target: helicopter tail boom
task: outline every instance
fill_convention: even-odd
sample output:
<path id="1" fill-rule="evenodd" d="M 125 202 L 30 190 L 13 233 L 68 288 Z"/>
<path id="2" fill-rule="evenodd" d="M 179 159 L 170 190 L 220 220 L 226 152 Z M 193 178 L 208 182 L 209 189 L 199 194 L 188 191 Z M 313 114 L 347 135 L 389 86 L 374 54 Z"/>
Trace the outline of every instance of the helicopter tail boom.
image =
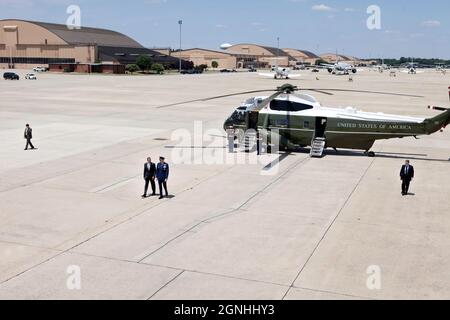
<path id="1" fill-rule="evenodd" d="M 431 109 L 439 111 L 444 111 L 444 112 L 432 118 L 426 119 L 424 123 L 425 127 L 425 130 L 427 134 L 431 134 L 444 129 L 446 126 L 450 124 L 450 108 L 436 107 L 429 106 L 429 109 Z"/>

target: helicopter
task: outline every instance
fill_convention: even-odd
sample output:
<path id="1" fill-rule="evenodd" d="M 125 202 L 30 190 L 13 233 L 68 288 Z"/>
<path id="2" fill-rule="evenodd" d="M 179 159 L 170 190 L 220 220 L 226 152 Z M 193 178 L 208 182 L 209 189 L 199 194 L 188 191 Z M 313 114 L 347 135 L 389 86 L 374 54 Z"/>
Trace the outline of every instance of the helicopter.
<path id="1" fill-rule="evenodd" d="M 275 92 L 270 96 L 246 100 L 245 108 L 237 108 L 225 122 L 223 127 L 230 142 L 237 140 L 245 145 L 245 141 L 248 137 L 247 132 L 255 132 L 258 155 L 262 149 L 260 141 L 266 141 L 265 151 L 271 154 L 272 141 L 278 141 L 280 149 L 288 149 L 296 147 L 311 147 L 311 157 L 322 157 L 325 149 L 332 148 L 336 151 L 343 149 L 361 150 L 370 157 L 374 157 L 375 153 L 370 150 L 376 141 L 395 138 L 416 137 L 423 135 L 429 135 L 442 130 L 450 123 L 450 108 L 434 107 L 429 108 L 444 112 L 432 118 L 422 118 L 360 111 L 352 107 L 344 108 L 335 108 L 323 107 L 318 100 L 311 95 L 297 92 L 302 91 L 309 91 L 329 95 L 334 95 L 330 92 L 352 92 L 422 98 L 422 96 L 383 92 L 342 89 L 302 89 L 290 84 L 286 84 L 275 89 L 250 91 L 172 104 L 160 107 L 169 107 L 189 103 L 213 100 L 228 97 L 265 92 Z M 251 151 L 246 147 L 246 152 Z"/>

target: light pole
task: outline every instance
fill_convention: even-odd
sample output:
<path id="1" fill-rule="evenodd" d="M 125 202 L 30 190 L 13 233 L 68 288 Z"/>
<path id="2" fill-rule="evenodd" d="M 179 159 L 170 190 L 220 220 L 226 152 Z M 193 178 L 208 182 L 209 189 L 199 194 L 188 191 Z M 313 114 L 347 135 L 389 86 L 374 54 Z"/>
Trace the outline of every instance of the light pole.
<path id="1" fill-rule="evenodd" d="M 181 73 L 182 65 L 181 55 L 182 45 L 182 27 L 183 21 L 181 20 L 178 21 L 179 27 L 179 73 Z"/>
<path id="2" fill-rule="evenodd" d="M 13 64 L 12 51 L 12 46 L 10 46 L 9 50 L 10 48 L 10 64 L 9 68 L 12 69 L 13 67 L 12 68 Z"/>
<path id="3" fill-rule="evenodd" d="M 279 65 L 280 49 L 280 37 L 277 37 L 277 68 Z"/>

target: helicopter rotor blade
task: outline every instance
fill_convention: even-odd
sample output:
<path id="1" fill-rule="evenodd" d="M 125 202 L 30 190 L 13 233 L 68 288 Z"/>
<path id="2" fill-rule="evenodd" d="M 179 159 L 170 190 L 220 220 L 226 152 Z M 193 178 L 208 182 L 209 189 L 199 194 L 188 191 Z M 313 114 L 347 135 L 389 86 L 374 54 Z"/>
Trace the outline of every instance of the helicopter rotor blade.
<path id="1" fill-rule="evenodd" d="M 257 108 L 256 108 L 252 110 L 258 112 L 266 108 L 270 103 L 272 101 L 277 97 L 283 93 L 284 92 L 278 91 L 272 95 L 264 100 L 261 104 L 259 104 Z"/>
<path id="2" fill-rule="evenodd" d="M 192 100 L 176 103 L 160 106 L 156 107 L 159 108 L 164 108 L 182 105 L 191 103 L 200 102 L 204 102 L 223 98 L 236 96 L 249 94 L 275 91 L 277 90 L 271 89 L 267 90 L 255 90 L 237 93 L 223 95 L 212 97 Z"/>
<path id="3" fill-rule="evenodd" d="M 259 112 L 260 111 L 267 107 L 272 101 L 280 95 L 283 94 L 283 91 L 278 90 L 278 91 L 266 99 L 255 109 L 253 111 Z M 269 124 L 269 114 L 268 112 L 265 116 L 263 124 L 263 128 L 266 129 L 268 128 Z"/>
<path id="4" fill-rule="evenodd" d="M 333 93 L 327 92 L 320 89 L 301 89 L 307 91 L 311 91 L 327 95 L 334 95 Z"/>
<path id="5" fill-rule="evenodd" d="M 328 89 L 303 89 L 301 90 L 321 91 L 326 91 L 345 92 L 364 93 L 374 94 L 383 95 L 399 96 L 408 97 L 420 98 L 424 98 L 424 96 L 414 95 L 407 94 L 393 93 L 386 92 L 372 91 L 361 90 L 343 89 L 335 89 L 332 88 Z"/>
<path id="6" fill-rule="evenodd" d="M 329 89 L 307 88 L 298 88 L 287 84 L 276 89 L 260 90 L 255 90 L 237 93 L 229 94 L 206 98 L 191 100 L 182 102 L 159 106 L 156 108 L 165 108 L 198 102 L 204 102 L 224 98 L 237 96 L 256 93 L 271 92 L 275 91 L 276 93 L 272 96 L 266 99 L 266 101 L 261 104 L 256 111 L 259 111 L 263 109 L 274 99 L 279 95 L 283 93 L 291 93 L 295 91 L 311 91 L 327 95 L 332 95 L 334 94 L 328 91 L 341 92 L 346 92 L 363 93 L 385 95 L 398 96 L 419 98 L 423 98 L 423 96 L 405 94 L 384 92 L 374 91 L 358 90 L 346 89 Z"/>

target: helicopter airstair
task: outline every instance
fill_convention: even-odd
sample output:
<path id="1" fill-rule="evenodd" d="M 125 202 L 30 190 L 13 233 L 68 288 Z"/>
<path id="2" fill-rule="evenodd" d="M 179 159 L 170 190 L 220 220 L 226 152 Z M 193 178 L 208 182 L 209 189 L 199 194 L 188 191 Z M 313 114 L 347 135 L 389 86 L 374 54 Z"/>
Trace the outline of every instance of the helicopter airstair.
<path id="1" fill-rule="evenodd" d="M 250 129 L 250 131 L 246 133 L 244 139 L 243 143 L 244 151 L 247 153 L 254 152 L 252 151 L 257 151 L 257 140 L 258 138 L 256 132 L 252 132 Z"/>
<path id="2" fill-rule="evenodd" d="M 312 142 L 311 147 L 311 151 L 310 156 L 312 157 L 316 157 L 321 158 L 323 155 L 324 149 L 325 151 L 326 139 L 324 138 L 315 138 Z"/>

